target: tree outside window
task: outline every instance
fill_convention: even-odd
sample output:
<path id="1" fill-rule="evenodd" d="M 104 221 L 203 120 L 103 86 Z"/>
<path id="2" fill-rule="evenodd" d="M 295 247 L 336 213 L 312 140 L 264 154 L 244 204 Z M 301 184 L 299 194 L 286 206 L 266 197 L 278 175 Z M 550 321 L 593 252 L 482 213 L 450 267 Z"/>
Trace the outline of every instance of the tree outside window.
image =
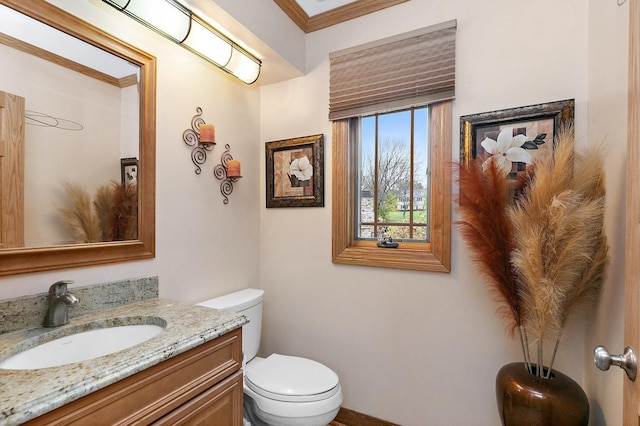
<path id="1" fill-rule="evenodd" d="M 428 190 L 429 186 L 428 159 L 428 106 L 389 113 L 369 115 L 359 120 L 360 130 L 358 143 L 360 171 L 360 196 L 358 200 L 360 216 L 356 239 L 373 239 L 384 236 L 405 241 L 428 241 Z"/>

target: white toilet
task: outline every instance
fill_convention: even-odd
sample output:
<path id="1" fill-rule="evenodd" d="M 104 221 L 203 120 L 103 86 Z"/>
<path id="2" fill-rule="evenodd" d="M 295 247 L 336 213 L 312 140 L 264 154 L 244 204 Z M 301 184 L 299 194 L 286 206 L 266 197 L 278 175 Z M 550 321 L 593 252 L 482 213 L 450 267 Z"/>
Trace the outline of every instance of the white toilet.
<path id="1" fill-rule="evenodd" d="M 252 426 L 325 426 L 335 418 L 343 401 L 343 396 L 338 377 L 331 369 L 313 360 L 297 357 L 273 354 L 266 358 L 256 357 L 261 340 L 262 311 L 264 290 L 246 289 L 197 304 L 206 307 L 231 311 L 243 314 L 250 320 L 243 328 L 244 409 L 245 416 Z"/>

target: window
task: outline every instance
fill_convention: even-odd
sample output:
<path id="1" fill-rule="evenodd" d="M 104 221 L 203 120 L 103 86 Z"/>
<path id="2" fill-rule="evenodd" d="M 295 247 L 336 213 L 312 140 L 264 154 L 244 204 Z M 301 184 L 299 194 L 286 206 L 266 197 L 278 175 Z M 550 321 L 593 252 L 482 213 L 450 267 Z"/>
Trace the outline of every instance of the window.
<path id="1" fill-rule="evenodd" d="M 330 54 L 330 105 L 329 118 L 333 120 L 332 243 L 333 263 L 341 263 L 418 270 L 446 272 L 450 271 L 451 197 L 451 106 L 455 90 L 455 38 L 456 24 L 454 20 Z M 401 240 L 398 248 L 377 248 L 377 238 L 382 235 Z"/>
<path id="2" fill-rule="evenodd" d="M 357 119 L 358 131 L 355 142 L 359 168 L 356 198 L 356 239 L 369 240 L 390 236 L 394 241 L 411 242 L 429 242 L 428 224 L 429 176 L 428 107 L 424 106 L 394 112 L 374 114 Z"/>
<path id="3" fill-rule="evenodd" d="M 428 112 L 427 121 L 429 148 L 428 153 L 429 177 L 425 195 L 425 217 L 422 227 L 419 214 L 414 220 L 413 227 L 424 229 L 423 239 L 419 231 L 414 233 L 412 238 L 401 241 L 398 249 L 386 249 L 377 247 L 375 230 L 370 234 L 360 228 L 367 226 L 374 226 L 360 213 L 364 179 L 359 176 L 362 162 L 366 155 L 359 155 L 357 142 L 360 124 L 369 117 L 337 120 L 333 122 L 333 135 L 332 224 L 332 257 L 334 263 L 351 264 L 427 271 L 450 272 L 451 200 L 451 101 L 444 101 L 419 110 L 419 114 Z M 401 222 L 397 227 L 408 227 L 410 222 Z M 386 222 L 378 222 L 377 226 L 391 226 Z M 417 210 L 415 200 L 413 210 Z"/>

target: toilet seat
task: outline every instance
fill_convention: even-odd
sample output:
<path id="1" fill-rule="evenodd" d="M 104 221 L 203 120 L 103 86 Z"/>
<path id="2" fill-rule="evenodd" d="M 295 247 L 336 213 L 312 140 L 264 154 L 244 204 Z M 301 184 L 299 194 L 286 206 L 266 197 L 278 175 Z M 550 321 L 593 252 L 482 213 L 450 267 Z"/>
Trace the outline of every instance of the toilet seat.
<path id="1" fill-rule="evenodd" d="M 331 369 L 313 360 L 297 357 L 273 354 L 254 366 L 247 365 L 245 373 L 245 384 L 257 394 L 269 399 L 286 402 L 309 402 L 326 400 L 340 391 L 338 376 Z"/>

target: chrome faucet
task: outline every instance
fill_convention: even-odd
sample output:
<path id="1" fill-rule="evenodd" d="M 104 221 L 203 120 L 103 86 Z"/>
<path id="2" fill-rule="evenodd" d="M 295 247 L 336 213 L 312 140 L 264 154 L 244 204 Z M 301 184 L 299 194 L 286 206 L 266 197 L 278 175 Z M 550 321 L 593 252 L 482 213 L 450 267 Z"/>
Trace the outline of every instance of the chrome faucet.
<path id="1" fill-rule="evenodd" d="M 68 323 L 68 307 L 78 304 L 79 300 L 71 293 L 67 289 L 67 285 L 71 284 L 75 281 L 69 280 L 63 280 L 52 284 L 49 289 L 48 302 L 48 309 L 44 319 L 43 326 L 48 327 L 56 327 Z"/>

